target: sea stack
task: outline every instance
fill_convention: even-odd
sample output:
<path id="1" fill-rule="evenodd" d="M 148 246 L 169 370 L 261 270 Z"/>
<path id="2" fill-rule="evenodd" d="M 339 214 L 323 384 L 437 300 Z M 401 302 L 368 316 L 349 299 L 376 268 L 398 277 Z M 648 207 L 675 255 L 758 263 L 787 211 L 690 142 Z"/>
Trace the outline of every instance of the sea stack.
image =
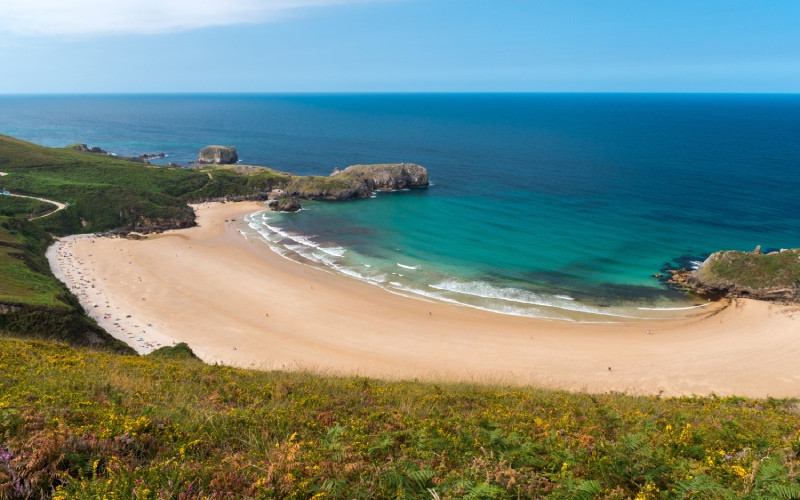
<path id="1" fill-rule="evenodd" d="M 231 146 L 209 145 L 200 150 L 198 157 L 197 163 L 202 164 L 234 164 L 238 162 L 238 156 L 235 147 Z"/>

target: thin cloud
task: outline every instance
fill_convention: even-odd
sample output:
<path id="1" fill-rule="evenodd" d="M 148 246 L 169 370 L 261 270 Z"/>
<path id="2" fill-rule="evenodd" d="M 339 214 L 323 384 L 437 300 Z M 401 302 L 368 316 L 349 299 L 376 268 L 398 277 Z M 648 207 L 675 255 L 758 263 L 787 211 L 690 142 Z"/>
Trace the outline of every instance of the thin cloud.
<path id="1" fill-rule="evenodd" d="M 150 34 L 189 30 L 208 27 L 272 21 L 289 16 L 303 8 L 366 2 L 376 0 L 0 0 L 0 31 L 29 36 L 136 34 Z"/>

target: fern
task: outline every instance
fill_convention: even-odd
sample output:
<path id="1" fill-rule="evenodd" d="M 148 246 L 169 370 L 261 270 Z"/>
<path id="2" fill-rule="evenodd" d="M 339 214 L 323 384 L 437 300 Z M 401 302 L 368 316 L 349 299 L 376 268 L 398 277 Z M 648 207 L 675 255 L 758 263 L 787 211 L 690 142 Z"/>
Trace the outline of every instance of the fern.
<path id="1" fill-rule="evenodd" d="M 478 484 L 470 488 L 468 493 L 462 498 L 465 500 L 480 500 L 497 498 L 504 494 L 504 490 L 488 483 L 478 483 Z"/>
<path id="2" fill-rule="evenodd" d="M 773 498 L 785 500 L 791 500 L 800 499 L 800 484 L 795 482 L 788 484 L 772 484 L 767 486 L 766 489 L 769 498 Z"/>
<path id="3" fill-rule="evenodd" d="M 603 489 L 600 483 L 595 480 L 584 480 L 579 483 L 574 491 L 574 498 L 577 500 L 589 500 L 594 498 L 602 493 Z"/>
<path id="4" fill-rule="evenodd" d="M 754 493 L 764 498 L 772 498 L 789 500 L 800 498 L 800 484 L 791 478 L 787 469 L 775 460 L 771 458 L 766 458 L 760 465 L 757 471 L 754 487 Z"/>
<path id="5" fill-rule="evenodd" d="M 715 499 L 725 499 L 734 497 L 733 492 L 715 482 L 710 476 L 701 475 L 681 482 L 676 485 L 677 498 L 692 498 Z"/>

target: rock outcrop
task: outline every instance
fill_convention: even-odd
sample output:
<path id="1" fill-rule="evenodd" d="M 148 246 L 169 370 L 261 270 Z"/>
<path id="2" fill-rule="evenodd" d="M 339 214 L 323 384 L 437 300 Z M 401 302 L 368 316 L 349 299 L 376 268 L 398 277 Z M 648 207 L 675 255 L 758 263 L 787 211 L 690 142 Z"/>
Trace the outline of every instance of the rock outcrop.
<path id="1" fill-rule="evenodd" d="M 284 189 L 283 197 L 294 196 L 303 199 L 313 200 L 340 201 L 369 197 L 372 191 L 362 182 L 354 179 L 344 178 L 317 176 L 294 176 L 288 183 Z"/>
<path id="2" fill-rule="evenodd" d="M 297 197 L 291 196 L 293 197 L 287 197 L 271 200 L 268 203 L 269 208 L 273 211 L 280 212 L 295 212 L 301 209 L 301 205 Z"/>
<path id="3" fill-rule="evenodd" d="M 142 216 L 138 217 L 135 222 L 127 225 L 119 233 L 124 233 L 133 232 L 143 234 L 147 234 L 160 233 L 168 230 L 183 229 L 195 226 L 195 213 L 190 209 L 188 216 L 184 218 L 171 217 L 155 218 L 150 218 Z"/>
<path id="4" fill-rule="evenodd" d="M 77 151 L 93 153 L 102 154 L 108 154 L 108 152 L 104 150 L 97 146 L 90 147 L 86 144 L 82 143 L 78 143 L 65 147 L 68 149 L 72 149 Z"/>
<path id="5" fill-rule="evenodd" d="M 728 251 L 717 252 L 711 255 L 696 269 L 692 271 L 683 270 L 671 271 L 672 276 L 668 282 L 673 285 L 688 289 L 704 297 L 735 297 L 787 302 L 800 302 L 800 249 L 784 250 L 763 254 L 759 245 L 754 252 Z"/>
<path id="6" fill-rule="evenodd" d="M 238 162 L 238 156 L 235 147 L 229 146 L 210 145 L 203 148 L 198 155 L 197 163 L 202 164 L 234 164 Z"/>
<path id="7" fill-rule="evenodd" d="M 294 196 L 304 199 L 333 201 L 366 198 L 376 191 L 387 191 L 414 188 L 423 188 L 429 185 L 427 169 L 419 165 L 406 163 L 396 164 L 356 165 L 348 167 L 343 170 L 336 169 L 329 177 L 315 176 L 297 176 L 292 178 L 284 190 L 286 196 Z"/>
<path id="8" fill-rule="evenodd" d="M 395 190 L 427 187 L 429 183 L 427 169 L 417 164 L 405 163 L 397 164 L 354 165 L 341 170 L 334 170 L 330 177 L 338 176 L 351 178 L 363 182 L 369 191 L 382 190 Z"/>

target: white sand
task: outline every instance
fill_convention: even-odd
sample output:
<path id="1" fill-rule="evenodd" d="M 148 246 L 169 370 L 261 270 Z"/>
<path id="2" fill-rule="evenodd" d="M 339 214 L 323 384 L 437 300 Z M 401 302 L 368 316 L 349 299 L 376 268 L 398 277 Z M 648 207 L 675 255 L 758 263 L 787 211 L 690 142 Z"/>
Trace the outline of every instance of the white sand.
<path id="1" fill-rule="evenodd" d="M 185 340 L 204 361 L 264 369 L 310 369 L 324 372 L 384 377 L 531 384 L 591 392 L 622 391 L 635 394 L 697 395 L 727 395 L 800 397 L 800 308 L 746 300 L 724 301 L 674 319 L 629 321 L 612 324 L 586 324 L 513 317 L 442 303 L 435 303 L 398 296 L 361 282 L 289 261 L 270 251 L 264 243 L 245 239 L 231 219 L 263 208 L 256 203 L 228 203 L 197 207 L 199 227 L 166 233 L 140 241 L 105 238 L 67 238 L 49 251 L 52 268 L 85 302 L 88 311 L 111 333 L 143 352 Z"/>

